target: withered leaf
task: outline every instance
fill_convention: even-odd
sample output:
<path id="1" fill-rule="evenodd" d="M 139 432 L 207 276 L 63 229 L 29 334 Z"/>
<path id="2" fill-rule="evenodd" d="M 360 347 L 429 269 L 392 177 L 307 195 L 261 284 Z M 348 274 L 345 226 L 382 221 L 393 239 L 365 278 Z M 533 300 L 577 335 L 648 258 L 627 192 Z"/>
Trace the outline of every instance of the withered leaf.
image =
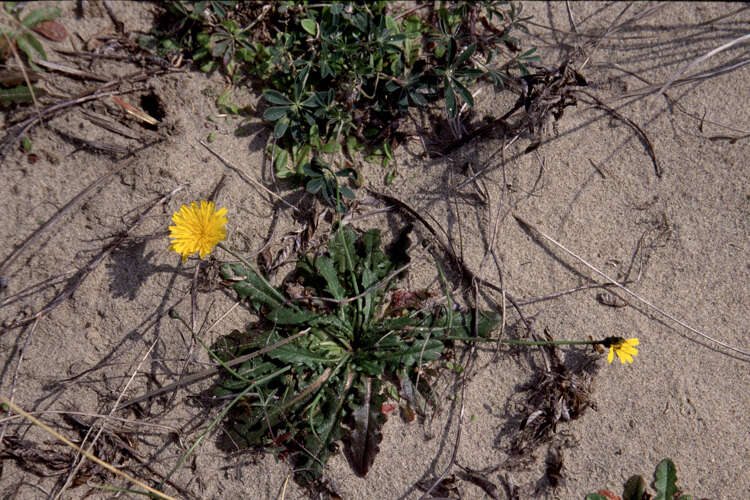
<path id="1" fill-rule="evenodd" d="M 372 404 L 373 392 L 372 382 L 369 377 L 365 383 L 365 397 L 362 405 L 356 408 L 353 413 L 355 427 L 351 435 L 351 454 L 353 468 L 357 474 L 366 475 L 372 465 L 379 450 L 379 444 L 382 440 L 381 428 L 385 419 L 383 414 L 379 412 L 377 404 Z"/>
<path id="2" fill-rule="evenodd" d="M 40 22 L 31 29 L 50 40 L 59 42 L 64 40 L 68 34 L 64 26 L 57 22 L 52 20 Z"/>

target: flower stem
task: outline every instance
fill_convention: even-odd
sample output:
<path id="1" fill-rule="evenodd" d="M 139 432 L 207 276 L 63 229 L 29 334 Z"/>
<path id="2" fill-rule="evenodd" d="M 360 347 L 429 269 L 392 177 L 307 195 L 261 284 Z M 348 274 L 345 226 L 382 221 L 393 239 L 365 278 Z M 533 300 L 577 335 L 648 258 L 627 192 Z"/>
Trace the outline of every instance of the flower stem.
<path id="1" fill-rule="evenodd" d="M 531 341 L 508 339 L 499 339 L 499 343 L 500 342 L 508 344 L 521 345 L 590 345 L 594 345 L 601 344 L 605 341 L 599 340 L 588 340 L 570 341 L 566 340 L 556 341 Z"/>

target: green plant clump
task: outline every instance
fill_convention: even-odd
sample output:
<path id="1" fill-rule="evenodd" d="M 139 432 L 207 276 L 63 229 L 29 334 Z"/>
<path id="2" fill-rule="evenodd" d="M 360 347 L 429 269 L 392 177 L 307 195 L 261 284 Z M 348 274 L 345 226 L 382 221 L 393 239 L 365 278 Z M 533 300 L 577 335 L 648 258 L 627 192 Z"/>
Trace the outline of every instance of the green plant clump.
<path id="1" fill-rule="evenodd" d="M 247 299 L 262 320 L 259 324 L 224 338 L 216 350 L 225 361 L 242 356 L 250 357 L 238 369 L 225 377 L 215 390 L 216 397 L 234 398 L 235 404 L 229 415 L 232 438 L 239 443 L 273 448 L 281 457 L 292 454 L 298 480 L 305 485 L 318 479 L 338 440 L 345 438 L 353 467 L 360 474 L 366 474 L 378 452 L 384 416 L 381 410 L 390 382 L 398 384 L 411 409 L 424 412 L 425 398 L 422 393 L 430 394 L 425 365 L 439 358 L 447 345 L 456 340 L 486 340 L 499 323 L 498 314 L 482 312 L 455 312 L 451 306 L 424 307 L 403 301 L 405 290 L 391 292 L 401 268 L 407 261 L 404 235 L 387 253 L 382 250 L 379 231 L 371 230 L 358 237 L 352 229 L 346 227 L 337 231 L 328 244 L 327 252 L 315 257 L 306 256 L 297 263 L 297 281 L 288 284 L 286 294 L 271 285 L 259 275 L 240 264 L 227 264 L 222 269 L 222 277 L 233 282 L 232 287 L 241 299 Z"/>
<path id="2" fill-rule="evenodd" d="M 43 90 L 37 87 L 29 88 L 28 81 L 36 81 L 39 77 L 35 72 L 40 72 L 44 70 L 36 63 L 40 60 L 44 61 L 47 59 L 44 47 L 36 35 L 36 31 L 48 37 L 60 41 L 57 37 L 66 35 L 64 29 L 57 25 L 51 26 L 44 24 L 51 22 L 60 16 L 60 9 L 55 6 L 44 6 L 32 9 L 27 13 L 22 14 L 25 2 L 2 2 L 3 9 L 0 27 L 0 64 L 13 59 L 13 52 L 26 56 L 26 62 L 33 71 L 27 71 L 25 77 L 20 69 L 3 71 L 0 77 L 0 106 L 6 106 L 17 103 L 31 103 L 34 95 L 38 97 L 44 94 Z"/>
<path id="3" fill-rule="evenodd" d="M 328 162 L 352 177 L 353 152 L 368 146 L 368 158 L 387 166 L 392 158 L 390 150 L 403 120 L 411 108 L 423 109 L 442 100 L 447 117 L 456 117 L 462 105 L 475 106 L 471 88 L 481 78 L 491 79 L 500 88 L 513 67 L 527 75 L 527 62 L 537 59 L 533 48 L 522 53 L 512 32 L 525 29 L 520 4 L 488 0 L 479 2 L 442 2 L 423 5 L 402 15 L 390 12 L 397 4 L 383 1 L 343 2 L 309 5 L 305 2 L 244 3 L 208 1 L 195 2 L 169 1 L 169 10 L 176 19 L 173 30 L 142 39 L 143 45 L 164 54 L 184 46 L 204 71 L 223 68 L 235 84 L 251 79 L 261 85 L 266 106 L 263 116 L 273 129 L 274 144 L 270 148 L 278 178 L 296 179 L 314 193 L 322 185 L 311 175 L 311 157 L 341 153 L 347 155 Z M 349 197 L 350 191 L 339 192 L 336 176 L 325 171 L 332 168 L 320 160 L 327 168 L 312 168 L 323 175 L 333 194 L 327 201 L 340 207 L 340 196 Z"/>
<path id="4" fill-rule="evenodd" d="M 673 462 L 669 459 L 665 458 L 655 467 L 653 487 L 656 491 L 656 496 L 652 497 L 648 492 L 646 482 L 641 475 L 637 475 L 631 476 L 625 483 L 622 496 L 622 500 L 648 500 L 653 498 L 655 500 L 694 500 L 693 495 L 685 494 L 677 487 L 677 479 L 676 468 Z M 586 495 L 584 500 L 610 500 L 614 498 L 621 498 L 608 491 L 602 490 L 599 492 Z"/>

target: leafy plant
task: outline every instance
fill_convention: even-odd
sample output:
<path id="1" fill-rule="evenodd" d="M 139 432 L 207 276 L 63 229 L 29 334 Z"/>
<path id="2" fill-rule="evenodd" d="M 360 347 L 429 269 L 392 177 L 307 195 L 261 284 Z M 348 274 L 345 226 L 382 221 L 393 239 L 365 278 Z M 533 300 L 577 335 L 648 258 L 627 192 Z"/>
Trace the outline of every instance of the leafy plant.
<path id="1" fill-rule="evenodd" d="M 336 231 L 324 254 L 304 257 L 298 262 L 296 280 L 287 283 L 286 293 L 272 286 L 261 276 L 242 264 L 228 264 L 222 267 L 222 277 L 233 282 L 232 287 L 241 299 L 247 299 L 261 319 L 260 323 L 222 339 L 218 350 L 225 361 L 242 356 L 250 357 L 236 371 L 228 374 L 215 390 L 216 397 L 232 397 L 246 392 L 230 413 L 232 439 L 239 443 L 269 447 L 282 457 L 293 455 L 299 482 L 308 483 L 319 478 L 328 459 L 337 449 L 336 441 L 346 437 L 352 465 L 359 474 L 366 474 L 378 452 L 385 415 L 380 411 L 391 383 L 396 380 L 412 409 L 424 411 L 424 393 L 430 391 L 426 375 L 419 376 L 427 363 L 438 359 L 445 348 L 455 340 L 485 340 L 500 322 L 496 314 L 476 311 L 461 313 L 445 306 L 427 307 L 423 301 L 406 300 L 417 296 L 404 291 L 392 292 L 399 272 L 408 260 L 405 234 L 385 253 L 382 248 L 379 230 L 371 230 L 359 236 L 349 226 Z"/>
<path id="2" fill-rule="evenodd" d="M 60 9 L 55 6 L 45 6 L 32 9 L 30 12 L 23 14 L 23 5 L 19 2 L 2 2 L 5 13 L 4 20 L 10 21 L 10 25 L 0 25 L 0 64 L 10 58 L 14 50 L 26 56 L 26 62 L 33 71 L 26 70 L 26 76 L 16 69 L 3 71 L 0 75 L 0 85 L 5 88 L 0 88 L 0 105 L 6 106 L 12 103 L 31 103 L 34 95 L 39 96 L 43 94 L 43 90 L 37 87 L 29 88 L 28 81 L 36 81 L 40 76 L 35 72 L 42 72 L 43 68 L 35 62 L 47 60 L 45 48 L 35 34 L 40 34 L 53 41 L 62 41 L 67 35 L 65 28 L 54 21 L 60 14 Z"/>
<path id="3" fill-rule="evenodd" d="M 19 2 L 3 2 L 6 12 L 10 14 L 13 21 L 13 27 L 0 27 L 1 34 L 0 39 L 0 60 L 6 59 L 11 51 L 8 42 L 15 44 L 18 49 L 26 55 L 28 64 L 36 71 L 42 71 L 42 68 L 35 64 L 35 59 L 46 60 L 46 54 L 43 46 L 31 30 L 39 30 L 43 35 L 50 31 L 44 27 L 44 23 L 50 22 L 60 16 L 60 11 L 59 7 L 48 6 L 36 8 L 21 18 L 22 7 L 18 8 Z"/>
<path id="4" fill-rule="evenodd" d="M 338 184 L 336 177 L 356 177 L 356 172 L 352 169 L 344 169 L 334 174 L 333 170 L 326 164 L 317 158 L 314 158 L 312 162 L 303 165 L 302 169 L 308 179 L 306 187 L 307 191 L 313 194 L 320 192 L 324 200 L 330 205 L 334 206 L 341 212 L 345 211 L 342 198 L 354 199 L 354 194 L 348 187 Z"/>
<path id="5" fill-rule="evenodd" d="M 693 495 L 685 494 L 676 486 L 677 481 L 676 468 L 673 462 L 669 459 L 665 458 L 655 467 L 653 487 L 656 489 L 656 495 L 653 500 L 693 500 Z M 585 500 L 645 500 L 653 498 L 647 491 L 646 481 L 639 475 L 633 475 L 625 483 L 622 498 L 606 490 L 601 490 L 597 493 L 593 493 L 586 495 Z"/>
<path id="6" fill-rule="evenodd" d="M 272 153 L 277 176 L 308 186 L 313 179 L 303 165 L 324 154 L 335 156 L 341 152 L 341 145 L 352 141 L 368 147 L 367 158 L 382 161 L 384 166 L 392 160 L 390 150 L 398 141 L 398 128 L 411 109 L 425 109 L 442 101 L 447 117 L 456 117 L 462 102 L 471 108 L 475 103 L 470 89 L 481 77 L 490 79 L 500 88 L 514 67 L 527 74 L 526 64 L 535 59 L 533 49 L 517 55 L 520 43 L 511 34 L 525 28 L 520 5 L 500 1 L 431 3 L 407 16 L 392 14 L 393 3 L 378 1 L 313 4 L 292 1 L 263 4 L 248 2 L 190 2 L 174 0 L 168 3 L 170 30 L 142 39 L 142 45 L 162 53 L 178 46 L 188 50 L 204 72 L 220 68 L 237 84 L 250 80 L 261 86 L 266 107 L 263 116 L 273 130 Z M 328 159 L 329 166 L 355 162 L 350 150 L 347 162 Z M 338 201 L 321 189 L 324 200 L 341 208 Z M 390 181 L 396 173 L 393 167 L 385 174 Z"/>

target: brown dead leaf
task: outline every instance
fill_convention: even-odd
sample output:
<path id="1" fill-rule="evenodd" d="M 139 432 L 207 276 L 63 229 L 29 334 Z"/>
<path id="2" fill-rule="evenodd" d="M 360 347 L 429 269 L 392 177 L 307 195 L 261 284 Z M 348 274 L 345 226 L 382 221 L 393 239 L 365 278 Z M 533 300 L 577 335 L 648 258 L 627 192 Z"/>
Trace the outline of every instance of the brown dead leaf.
<path id="1" fill-rule="evenodd" d="M 64 26 L 57 22 L 52 20 L 40 22 L 32 28 L 32 29 L 46 38 L 53 41 L 59 42 L 64 40 L 68 34 Z"/>
<path id="2" fill-rule="evenodd" d="M 13 70 L 0 71 L 0 85 L 7 87 L 15 87 L 13 86 L 24 84 L 26 81 L 22 72 Z M 30 81 L 34 83 L 39 80 L 39 74 L 27 69 L 26 74 Z M 0 51 L 2 50 L 0 46 Z"/>
<path id="3" fill-rule="evenodd" d="M 604 496 L 610 500 L 622 500 L 621 497 L 607 490 L 599 490 L 599 494 L 603 496 Z"/>

